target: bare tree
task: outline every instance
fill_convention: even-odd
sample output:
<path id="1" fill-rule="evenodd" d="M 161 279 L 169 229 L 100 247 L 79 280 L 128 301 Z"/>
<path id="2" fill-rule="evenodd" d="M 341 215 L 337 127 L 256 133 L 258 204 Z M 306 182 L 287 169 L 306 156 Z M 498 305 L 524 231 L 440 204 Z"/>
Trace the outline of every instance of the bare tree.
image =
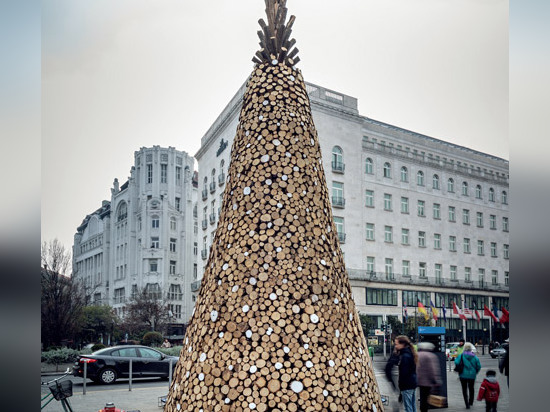
<path id="1" fill-rule="evenodd" d="M 169 307 L 165 300 L 163 300 L 160 293 L 152 293 L 143 288 L 132 296 L 126 307 L 126 313 L 122 327 L 132 335 L 136 336 L 148 331 L 154 331 L 165 332 L 167 324 L 170 318 L 169 311 Z"/>
<path id="2" fill-rule="evenodd" d="M 43 242 L 41 252 L 41 334 L 42 342 L 45 348 L 52 345 L 60 346 L 63 340 L 72 340 L 79 329 L 79 321 L 82 309 L 85 304 L 85 291 L 81 284 L 70 276 L 71 262 L 71 253 L 55 238 L 49 242 Z"/>

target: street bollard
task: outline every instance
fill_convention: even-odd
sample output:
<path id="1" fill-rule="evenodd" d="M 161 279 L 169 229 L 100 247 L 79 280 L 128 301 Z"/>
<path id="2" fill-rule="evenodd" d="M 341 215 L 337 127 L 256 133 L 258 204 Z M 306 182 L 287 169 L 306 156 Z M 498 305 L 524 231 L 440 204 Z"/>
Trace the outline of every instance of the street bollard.
<path id="1" fill-rule="evenodd" d="M 132 359 L 130 359 L 129 362 L 129 391 L 132 391 Z"/>
<path id="2" fill-rule="evenodd" d="M 86 395 L 86 390 L 87 372 L 87 363 L 85 360 L 84 365 L 83 383 L 83 395 Z"/>
<path id="3" fill-rule="evenodd" d="M 173 371 L 172 370 L 172 359 L 170 359 L 169 366 L 169 388 L 170 388 L 172 380 Z"/>

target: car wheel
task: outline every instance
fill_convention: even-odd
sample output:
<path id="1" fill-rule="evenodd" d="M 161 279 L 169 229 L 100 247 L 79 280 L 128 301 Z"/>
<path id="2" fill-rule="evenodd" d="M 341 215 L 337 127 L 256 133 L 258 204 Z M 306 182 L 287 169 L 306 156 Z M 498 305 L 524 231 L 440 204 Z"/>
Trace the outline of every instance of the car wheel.
<path id="1" fill-rule="evenodd" d="M 117 378 L 117 374 L 115 370 L 111 368 L 105 368 L 100 372 L 99 377 L 100 382 L 104 384 L 111 384 L 115 382 Z"/>

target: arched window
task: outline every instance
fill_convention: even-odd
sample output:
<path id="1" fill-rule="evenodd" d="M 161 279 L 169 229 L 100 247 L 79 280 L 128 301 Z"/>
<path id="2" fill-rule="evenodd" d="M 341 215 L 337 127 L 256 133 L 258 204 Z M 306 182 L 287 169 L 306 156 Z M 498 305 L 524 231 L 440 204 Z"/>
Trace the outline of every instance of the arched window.
<path id="1" fill-rule="evenodd" d="M 213 168 L 211 174 L 212 177 L 212 181 L 216 180 L 213 178 L 215 178 L 216 170 L 214 169 Z"/>
<path id="2" fill-rule="evenodd" d="M 146 285 L 145 292 L 146 294 L 149 299 L 157 299 L 157 300 L 162 298 L 162 294 L 161 292 L 160 285 L 157 283 L 149 283 Z"/>
<path id="3" fill-rule="evenodd" d="M 401 169 L 401 182 L 408 182 L 408 170 L 404 165 Z"/>
<path id="4" fill-rule="evenodd" d="M 417 185 L 422 186 L 424 186 L 425 182 L 424 181 L 424 173 L 422 171 L 418 171 L 417 174 Z"/>
<path id="5" fill-rule="evenodd" d="M 220 174 L 223 174 L 224 172 L 225 160 L 222 159 L 220 163 Z"/>
<path id="6" fill-rule="evenodd" d="M 507 192 L 506 191 L 502 191 L 501 196 L 501 200 L 502 204 L 508 204 L 507 196 Z"/>
<path id="7" fill-rule="evenodd" d="M 475 195 L 477 199 L 482 199 L 482 190 L 481 185 L 476 185 Z"/>
<path id="8" fill-rule="evenodd" d="M 127 206 L 126 202 L 122 201 L 119 205 L 118 207 L 117 218 L 117 222 L 119 222 L 125 220 L 127 217 Z"/>
<path id="9" fill-rule="evenodd" d="M 389 162 L 385 162 L 387 163 L 384 163 L 383 173 L 384 177 L 389 178 L 391 178 L 391 165 Z"/>
<path id="10" fill-rule="evenodd" d="M 468 196 L 468 183 L 464 181 L 462 184 L 462 195 L 467 196 Z"/>
<path id="11" fill-rule="evenodd" d="M 451 193 L 454 193 L 454 180 L 451 178 L 449 178 L 447 184 L 447 191 Z"/>
<path id="12" fill-rule="evenodd" d="M 332 150 L 332 170 L 335 171 L 343 172 L 344 170 L 343 153 L 342 149 L 338 146 L 334 146 Z"/>
<path id="13" fill-rule="evenodd" d="M 208 178 L 206 176 L 204 179 L 204 187 L 206 190 L 208 182 Z"/>
<path id="14" fill-rule="evenodd" d="M 491 202 L 495 202 L 495 192 L 493 188 L 490 188 L 489 191 L 489 201 Z"/>
<path id="15" fill-rule="evenodd" d="M 367 158 L 366 160 L 365 167 L 365 173 L 368 174 L 373 174 L 373 161 L 371 158 Z"/>
<path id="16" fill-rule="evenodd" d="M 440 184 L 439 177 L 436 173 L 435 175 L 434 173 L 432 181 L 432 185 L 433 189 L 438 190 L 440 189 Z"/>

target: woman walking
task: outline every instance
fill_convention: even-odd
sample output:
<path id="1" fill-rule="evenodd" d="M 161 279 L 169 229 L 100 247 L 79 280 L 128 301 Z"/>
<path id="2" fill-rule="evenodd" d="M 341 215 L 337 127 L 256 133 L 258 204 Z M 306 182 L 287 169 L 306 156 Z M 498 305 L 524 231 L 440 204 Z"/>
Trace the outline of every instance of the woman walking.
<path id="1" fill-rule="evenodd" d="M 417 384 L 416 365 L 418 361 L 418 356 L 408 337 L 401 334 L 400 336 L 396 337 L 394 342 L 396 350 L 399 356 L 399 365 L 398 363 L 399 372 L 398 385 L 403 399 L 404 409 L 405 412 L 416 412 L 416 406 L 415 391 Z"/>
<path id="2" fill-rule="evenodd" d="M 470 342 L 465 343 L 463 353 L 455 359 L 455 363 L 460 369 L 460 364 L 463 363 L 462 371 L 459 371 L 459 376 L 462 388 L 463 397 L 466 405 L 466 409 L 470 409 L 470 407 L 474 402 L 474 386 L 476 377 L 481 368 L 480 362 L 477 356 L 473 352 L 474 347 Z"/>
<path id="3" fill-rule="evenodd" d="M 422 342 L 418 344 L 418 361 L 416 369 L 417 377 L 417 381 L 420 393 L 420 412 L 428 412 L 428 397 L 433 390 L 441 384 L 439 360 L 433 352 L 435 348 L 435 345 L 429 342 Z"/>

